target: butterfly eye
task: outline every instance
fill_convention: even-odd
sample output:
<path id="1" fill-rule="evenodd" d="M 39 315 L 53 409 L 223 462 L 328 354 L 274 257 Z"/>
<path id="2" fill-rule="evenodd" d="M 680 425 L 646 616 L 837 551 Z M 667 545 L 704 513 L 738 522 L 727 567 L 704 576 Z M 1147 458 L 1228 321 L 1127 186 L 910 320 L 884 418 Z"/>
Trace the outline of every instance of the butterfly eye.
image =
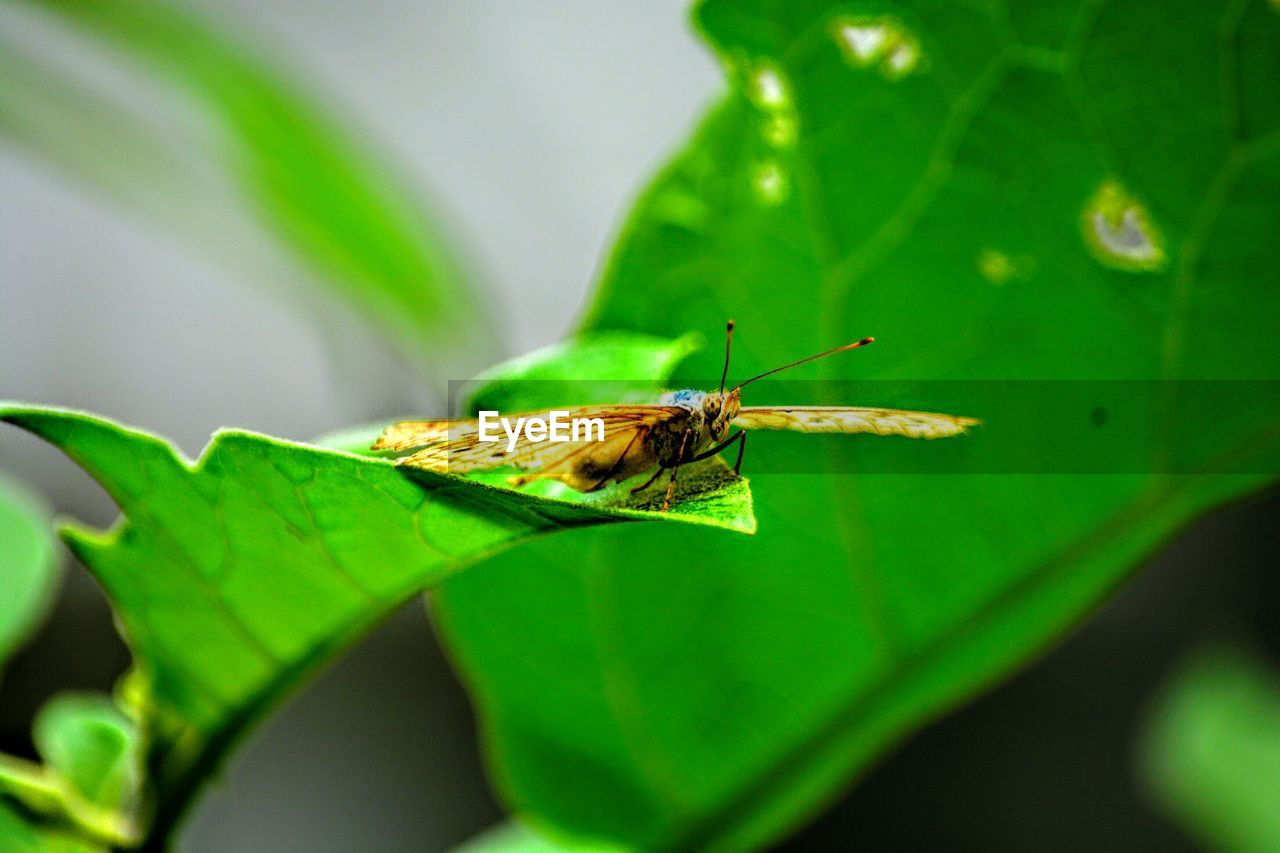
<path id="1" fill-rule="evenodd" d="M 710 396 L 704 398 L 702 406 L 705 414 L 709 416 L 715 416 L 719 410 L 719 401 Z"/>

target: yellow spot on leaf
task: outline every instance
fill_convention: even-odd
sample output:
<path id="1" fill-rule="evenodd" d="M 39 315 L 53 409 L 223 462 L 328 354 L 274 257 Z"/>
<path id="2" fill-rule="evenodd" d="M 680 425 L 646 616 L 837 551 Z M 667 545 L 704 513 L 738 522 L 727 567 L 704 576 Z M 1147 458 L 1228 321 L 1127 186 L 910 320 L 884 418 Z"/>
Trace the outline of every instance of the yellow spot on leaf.
<path id="1" fill-rule="evenodd" d="M 1015 275 L 1017 271 L 1014 263 L 1006 253 L 992 249 L 984 249 L 979 255 L 977 265 L 982 275 L 994 284 L 1003 284 Z"/>
<path id="2" fill-rule="evenodd" d="M 752 183 L 757 195 L 763 203 L 770 205 L 777 205 L 785 199 L 789 191 L 789 182 L 788 177 L 776 160 L 768 160 L 757 165 L 752 176 Z"/>
<path id="3" fill-rule="evenodd" d="M 752 74 L 750 92 L 751 98 L 760 108 L 768 110 L 777 110 L 788 104 L 790 99 L 787 84 L 780 71 L 770 63 L 761 63 Z"/>
<path id="4" fill-rule="evenodd" d="M 793 115 L 786 113 L 779 113 L 768 117 L 762 122 L 761 133 L 765 140 L 772 146 L 778 148 L 789 147 L 795 143 L 798 133 L 798 124 Z"/>
<path id="5" fill-rule="evenodd" d="M 1030 278 L 1036 266 L 1035 257 L 1028 255 L 1011 255 L 1004 251 L 988 247 L 979 252 L 976 259 L 976 266 L 981 275 L 993 284 L 1002 285 L 1010 281 Z"/>
<path id="6" fill-rule="evenodd" d="M 799 135 L 799 121 L 790 86 L 784 73 L 773 63 L 765 61 L 751 65 L 745 75 L 745 88 L 747 99 L 759 110 L 758 122 L 761 135 L 767 145 L 776 149 L 787 148 L 794 145 Z"/>
<path id="7" fill-rule="evenodd" d="M 670 189 L 653 198 L 653 214 L 655 218 L 668 224 L 692 231 L 700 231 L 705 229 L 709 216 L 709 209 L 702 197 L 679 189 Z"/>
<path id="8" fill-rule="evenodd" d="M 918 46 L 912 41 L 905 40 L 898 43 L 889 54 L 883 65 L 883 70 L 891 77 L 899 77 L 910 73 L 918 64 L 920 55 Z"/>

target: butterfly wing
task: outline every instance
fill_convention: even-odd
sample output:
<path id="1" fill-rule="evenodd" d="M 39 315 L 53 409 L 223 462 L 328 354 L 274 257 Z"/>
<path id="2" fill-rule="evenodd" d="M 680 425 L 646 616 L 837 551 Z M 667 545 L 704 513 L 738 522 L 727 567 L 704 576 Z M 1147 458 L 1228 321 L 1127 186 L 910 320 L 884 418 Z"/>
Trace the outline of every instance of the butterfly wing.
<path id="1" fill-rule="evenodd" d="M 976 419 L 942 414 L 867 407 L 787 407 L 754 406 L 742 407 L 732 423 L 746 429 L 791 430 L 814 433 L 867 433 L 884 436 L 894 435 L 906 437 L 931 439 L 957 436 L 982 423 Z"/>
<path id="2" fill-rule="evenodd" d="M 497 427 L 500 441 L 480 441 L 478 419 L 408 422 L 392 425 L 372 448 L 376 450 L 412 450 L 416 451 L 397 460 L 397 464 L 440 472 L 459 474 L 508 466 L 533 473 L 512 479 L 518 484 L 544 478 L 557 479 L 580 491 L 591 491 L 611 481 L 621 481 L 652 466 L 656 460 L 647 437 L 655 427 L 674 418 L 687 417 L 688 409 L 671 406 L 615 405 L 556 410 L 568 418 L 598 419 L 603 425 L 603 440 L 595 427 L 574 442 L 530 441 L 522 431 L 510 453 L 506 433 Z M 510 420 L 535 417 L 550 420 L 550 410 L 508 416 Z"/>
<path id="3" fill-rule="evenodd" d="M 375 451 L 406 451 L 434 444 L 448 439 L 451 425 L 461 429 L 468 424 L 474 424 L 478 429 L 478 420 L 465 420 L 406 421 L 393 424 L 385 429 L 383 433 L 370 448 Z"/>

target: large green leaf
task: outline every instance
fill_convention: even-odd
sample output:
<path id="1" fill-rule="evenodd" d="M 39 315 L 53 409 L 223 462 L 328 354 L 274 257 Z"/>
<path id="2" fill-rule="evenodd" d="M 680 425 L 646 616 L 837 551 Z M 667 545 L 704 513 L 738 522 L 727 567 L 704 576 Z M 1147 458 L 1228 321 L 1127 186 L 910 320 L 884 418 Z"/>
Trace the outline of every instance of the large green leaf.
<path id="1" fill-rule="evenodd" d="M 455 577 L 434 598 L 442 630 L 475 697 L 500 794 L 526 822 L 583 838 L 609 838 L 644 848 L 740 848 L 764 845 L 815 812 L 897 739 L 1024 662 L 1079 619 L 1160 543 L 1201 512 L 1273 481 L 1280 422 L 1274 384 L 1259 382 L 1228 406 L 1199 406 L 1194 380 L 1275 380 L 1280 372 L 1280 119 L 1273 79 L 1280 52 L 1280 14 L 1265 0 L 1219 4 L 1022 0 L 1007 3 L 709 0 L 696 8 L 699 25 L 725 64 L 733 89 L 638 203 L 613 255 L 587 325 L 668 334 L 694 329 L 712 336 L 729 315 L 739 320 L 734 375 L 745 375 L 869 333 L 882 342 L 858 354 L 809 366 L 809 377 L 952 380 L 1045 380 L 1032 398 L 995 393 L 983 408 L 935 382 L 934 392 L 989 425 L 967 440 L 937 446 L 965 475 L 808 474 L 828 459 L 836 470 L 926 448 L 887 439 L 753 435 L 745 469 L 765 458 L 774 475 L 752 475 L 761 532 L 755 539 L 714 539 L 691 530 L 618 528 L 575 538 L 571 550 L 522 547 L 498 558 L 494 570 Z M 1063 380 L 1126 380 L 1151 403 L 1129 424 L 1100 424 L 1085 444 L 1055 442 L 1052 431 L 1012 429 Z M 1104 476 L 981 467 L 965 460 L 1046 459 L 1081 473 L 1113 446 L 1125 447 L 1125 464 Z M 763 402 L 881 403 L 871 382 L 852 400 L 848 385 L 810 390 L 824 399 L 768 399 L 768 387 L 747 389 Z M 697 355 L 691 374 L 718 379 L 718 353 Z M 497 625 L 487 616 L 496 610 L 521 616 Z M 1087 398 L 1071 418 L 1090 419 Z"/>
<path id="2" fill-rule="evenodd" d="M 1176 822 L 1213 849 L 1227 851 L 1280 850 L 1280 679 L 1262 662 L 1237 649 L 1217 648 L 1202 651 L 1185 663 L 1156 700 L 1143 737 L 1140 776 L 1158 806 Z"/>
<path id="3" fill-rule="evenodd" d="M 0 666 L 26 638 L 39 622 L 56 586 L 58 564 L 49 511 L 22 486 L 15 481 L 0 474 Z"/>
<path id="4" fill-rule="evenodd" d="M 388 461 L 231 430 L 217 433 L 198 462 L 191 464 L 164 440 L 81 412 L 4 403 L 0 417 L 53 443 L 98 480 L 123 510 L 121 521 L 107 532 L 68 527 L 63 537 L 106 590 L 137 663 L 123 691 L 131 710 L 140 716 L 149 745 L 147 768 L 156 798 L 153 838 L 163 839 L 191 798 L 246 727 L 305 676 L 410 597 L 460 569 L 534 535 L 614 522 L 656 520 L 748 532 L 754 528 L 748 486 L 721 465 L 683 483 L 671 513 L 652 512 L 653 496 L 614 491 L 605 497 L 571 494 L 541 497 L 442 475 L 396 467 Z M 78 772 L 76 784 L 98 790 L 103 785 Z"/>
<path id="5" fill-rule="evenodd" d="M 236 265 L 260 250 L 237 217 L 266 231 L 315 281 L 341 296 L 395 337 L 396 342 L 422 365 L 438 364 L 441 352 L 465 346 L 479 354 L 475 339 L 481 330 L 479 306 L 439 228 L 423 208 L 411 178 L 398 173 L 304 88 L 262 57 L 245 36 L 215 24 L 188 6 L 161 0 L 125 0 L 104 4 L 83 0 L 29 4 L 56 15 L 97 46 L 133 61 L 131 69 L 185 97 L 184 109 L 149 115 L 108 88 L 22 46 L 20 34 L 0 33 L 0 131 L 77 176 L 91 180 Z M 217 134 L 211 144 L 174 118 L 198 115 Z M 279 265 L 257 271 L 280 279 Z"/>

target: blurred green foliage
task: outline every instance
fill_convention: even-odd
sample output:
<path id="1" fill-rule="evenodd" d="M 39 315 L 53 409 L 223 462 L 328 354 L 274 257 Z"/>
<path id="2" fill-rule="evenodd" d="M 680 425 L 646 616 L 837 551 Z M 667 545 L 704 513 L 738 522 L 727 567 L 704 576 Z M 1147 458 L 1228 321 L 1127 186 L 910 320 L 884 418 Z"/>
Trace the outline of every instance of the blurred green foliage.
<path id="1" fill-rule="evenodd" d="M 123 757 L 136 747 L 132 728 L 104 697 L 63 695 L 54 698 L 39 714 L 34 727 L 37 747 L 49 763 L 46 768 L 0 753 L 0 791 L 15 799 L 7 801 L 0 795 L 0 848 L 7 850 L 67 850 L 96 849 L 97 842 L 82 842 L 67 822 L 95 838 L 128 839 L 131 798 L 138 779 L 130 775 L 131 759 Z M 0 475 L 0 666 L 7 661 L 39 624 L 57 587 L 60 565 L 49 510 L 21 484 Z M 44 829 L 24 808 L 50 818 L 59 829 Z"/>
<path id="2" fill-rule="evenodd" d="M 7 476 L 0 475 L 0 562 L 0 659 L 0 668 L 36 627 L 56 588 L 59 567 L 48 509 L 23 486 Z"/>
<path id="3" fill-rule="evenodd" d="M 1201 651 L 1186 661 L 1155 700 L 1143 737 L 1139 768 L 1142 780 L 1155 803 L 1167 816 L 1211 849 L 1248 852 L 1280 849 L 1280 705 L 1280 680 L 1274 671 L 1252 655 L 1232 647 L 1214 647 Z"/>
<path id="4" fill-rule="evenodd" d="M 0 808 L 18 806 L 12 818 L 24 815 L 31 832 L 46 839 L 77 837 L 94 846 L 133 846 L 141 840 L 141 814 L 146 805 L 141 800 L 141 733 L 110 696 L 88 693 L 64 693 L 54 696 L 40 709 L 33 726 L 33 739 L 44 764 L 0 754 L 0 790 L 10 798 L 7 802 L 0 797 Z M 0 830 L 0 839 L 11 840 Z"/>
<path id="5" fill-rule="evenodd" d="M 598 841 L 579 843 L 565 843 L 555 840 L 516 821 L 509 821 L 485 832 L 454 849 L 453 853 L 534 853 L 622 853 L 629 848 Z"/>
<path id="6" fill-rule="evenodd" d="M 696 8 L 697 23 L 724 64 L 732 90 L 638 202 L 612 255 L 586 328 L 714 335 L 728 315 L 739 321 L 733 375 L 744 376 L 870 333 L 881 342 L 857 355 L 812 364 L 807 375 L 835 379 L 1276 379 L 1280 368 L 1280 306 L 1273 272 L 1280 267 L 1280 137 L 1271 71 L 1280 52 L 1280 14 L 1266 1 L 1162 4 L 1013 0 L 1006 3 L 708 0 Z M 1158 545 L 1202 512 L 1270 483 L 1279 450 L 1280 400 L 1249 398 L 1226 410 L 1200 411 L 1170 391 L 1123 435 L 1099 426 L 1095 445 L 1130 442 L 1145 475 L 754 475 L 761 534 L 748 541 L 674 528 L 586 532 L 554 550 L 533 543 L 497 557 L 498 569 L 458 576 L 433 597 L 440 624 L 478 704 L 499 791 L 513 810 L 539 826 L 649 849 L 744 849 L 765 845 L 819 810 L 892 743 L 1024 662 L 1084 615 Z M 768 454 L 772 470 L 814 470 L 813 457 L 846 471 L 895 451 L 889 440 L 753 434 L 745 466 Z M 1086 461 L 1093 449 L 1033 433 L 1015 438 L 1016 451 Z M 950 455 L 990 453 L 994 427 L 936 450 Z M 755 402 L 872 404 L 876 399 L 773 400 L 764 384 L 749 389 Z M 718 352 L 695 354 L 690 375 L 719 377 Z M 956 399 L 955 410 L 997 424 L 1018 412 L 969 409 Z M 494 625 L 492 612 L 520 612 L 520 620 Z"/>
<path id="7" fill-rule="evenodd" d="M 108 849 L 105 845 L 95 843 L 69 832 L 39 827 L 31 822 L 17 809 L 0 798 L 0 839 L 4 839 L 5 849 L 11 853 L 102 853 Z"/>
<path id="8" fill-rule="evenodd" d="M 80 797 L 106 810 L 132 811 L 139 784 L 139 766 L 138 743 L 133 725 L 108 697 L 92 694 L 61 694 L 43 707 L 34 724 L 33 736 L 37 749 L 52 770 L 62 775 Z"/>
<path id="9" fill-rule="evenodd" d="M 145 98 L 139 104 L 34 52 L 0 29 L 0 132 L 77 176 L 88 179 L 210 249 L 222 260 L 243 265 L 253 247 L 229 239 L 253 240 L 253 230 L 267 234 L 320 288 L 336 294 L 382 329 L 425 375 L 438 375 L 442 356 L 470 350 L 472 359 L 492 352 L 480 300 L 409 176 L 398 173 L 345 120 L 322 105 L 319 98 L 259 55 L 245 35 L 222 27 L 186 5 L 156 0 L 123 0 L 107 4 L 84 0 L 24 4 L 10 0 L 10 14 L 25 10 L 68 26 L 95 50 L 117 59 L 116 65 L 181 98 L 185 108 L 164 110 Z M 208 123 L 204 129 L 182 125 L 192 113 Z M 278 269 L 257 271 L 278 279 Z"/>

